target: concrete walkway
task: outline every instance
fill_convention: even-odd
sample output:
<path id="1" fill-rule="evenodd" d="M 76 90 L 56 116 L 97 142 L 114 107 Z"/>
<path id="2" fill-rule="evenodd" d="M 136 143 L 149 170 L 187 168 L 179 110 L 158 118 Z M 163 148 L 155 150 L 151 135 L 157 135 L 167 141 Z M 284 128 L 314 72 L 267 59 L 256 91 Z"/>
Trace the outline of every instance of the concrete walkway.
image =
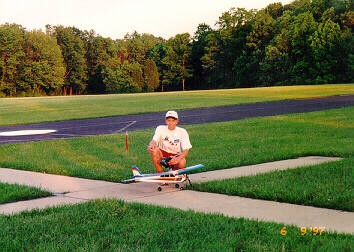
<path id="1" fill-rule="evenodd" d="M 328 162 L 341 160 L 341 158 L 335 158 L 316 156 L 310 156 L 308 157 L 303 157 L 295 159 L 285 160 L 279 161 L 246 166 L 227 169 L 218 170 L 189 175 L 190 179 L 195 182 L 205 182 L 209 181 L 248 176 L 270 172 L 276 170 L 283 170 L 296 168 L 304 166 L 308 166 Z"/>
<path id="2" fill-rule="evenodd" d="M 275 222 L 290 225 L 313 227 L 325 227 L 326 231 L 330 230 L 342 233 L 354 233 L 354 213 L 320 208 L 283 203 L 210 193 L 192 191 L 188 190 L 178 190 L 171 186 L 164 187 L 162 192 L 157 192 L 155 183 L 142 183 L 124 184 L 54 175 L 0 168 L 0 182 L 15 183 L 39 187 L 54 192 L 57 196 L 0 205 L 0 214 L 14 214 L 25 210 L 40 209 L 47 207 L 78 203 L 100 198 L 114 198 L 124 200 L 128 202 L 137 202 L 186 210 L 193 210 L 199 212 L 224 214 L 226 216 Z M 192 182 L 253 175 L 274 170 L 280 170 L 339 160 L 341 158 L 311 157 L 301 158 L 235 168 L 190 175 Z"/>

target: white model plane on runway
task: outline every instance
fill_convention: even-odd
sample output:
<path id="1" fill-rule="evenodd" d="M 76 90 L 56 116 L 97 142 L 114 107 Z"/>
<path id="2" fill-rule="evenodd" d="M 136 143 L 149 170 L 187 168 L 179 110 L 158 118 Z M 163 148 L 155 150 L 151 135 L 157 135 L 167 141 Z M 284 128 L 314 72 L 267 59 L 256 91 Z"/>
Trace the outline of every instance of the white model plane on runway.
<path id="1" fill-rule="evenodd" d="M 160 173 L 142 174 L 139 169 L 135 166 L 132 167 L 133 176 L 129 179 L 120 181 L 124 183 L 131 182 L 146 182 L 159 183 L 164 185 L 165 184 L 175 183 L 175 187 L 178 188 L 180 187 L 179 184 L 187 180 L 187 178 L 190 184 L 190 181 L 187 175 L 187 173 L 193 170 L 199 169 L 204 167 L 204 165 L 200 164 L 197 165 L 188 167 L 181 169 L 166 172 Z M 162 190 L 161 185 L 157 188 L 159 192 L 160 191 Z M 182 186 L 181 189 L 183 188 Z"/>

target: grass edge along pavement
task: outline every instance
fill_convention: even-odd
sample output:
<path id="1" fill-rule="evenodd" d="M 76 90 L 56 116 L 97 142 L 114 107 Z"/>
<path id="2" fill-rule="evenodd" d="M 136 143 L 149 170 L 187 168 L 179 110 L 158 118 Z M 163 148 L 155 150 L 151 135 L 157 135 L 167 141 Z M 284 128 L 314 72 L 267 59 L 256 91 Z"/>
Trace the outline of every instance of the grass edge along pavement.
<path id="1" fill-rule="evenodd" d="M 11 216 L 0 216 L 0 226 L 5 227 L 0 230 L 0 247 L 10 251 L 16 251 L 25 249 L 36 250 L 58 249 L 62 250 L 83 249 L 103 250 L 108 249 L 125 249 L 129 250 L 144 249 L 160 249 L 177 250 L 200 249 L 226 249 L 249 250 L 320 249 L 328 250 L 343 249 L 350 250 L 353 245 L 353 235 L 330 232 L 318 230 L 316 234 L 307 230 L 306 234 L 302 235 L 301 229 L 297 227 L 259 221 L 249 220 L 241 218 L 232 218 L 214 214 L 207 214 L 162 207 L 145 205 L 137 203 L 128 203 L 117 200 L 96 200 L 69 206 L 64 206 L 39 210 L 34 210 Z"/>
<path id="2" fill-rule="evenodd" d="M 329 85 L 280 86 L 278 87 L 266 87 L 242 89 L 229 89 L 174 92 L 107 95 L 74 96 L 52 97 L 6 98 L 0 98 L 0 126 L 55 121 L 80 119 L 135 114 L 166 111 L 172 108 L 176 110 L 204 107 L 210 107 L 248 103 L 294 99 L 301 99 L 339 95 L 347 95 L 354 94 L 354 84 L 331 84 Z"/>
<path id="3" fill-rule="evenodd" d="M 39 188 L 22 185 L 16 184 L 12 184 L 4 183 L 0 182 L 0 204 L 10 203 L 19 201 L 35 199 L 45 197 L 52 196 L 53 194 L 52 193 L 45 190 Z"/>
<path id="4" fill-rule="evenodd" d="M 316 165 L 296 168 L 296 169 L 269 172 L 264 174 L 219 180 L 200 183 L 193 183 L 190 187 L 188 184 L 187 189 L 197 190 L 198 191 L 216 193 L 242 197 L 266 200 L 296 204 L 354 212 L 354 206 L 353 198 L 354 194 L 353 181 L 352 175 L 354 168 L 354 156 L 343 160 Z"/>

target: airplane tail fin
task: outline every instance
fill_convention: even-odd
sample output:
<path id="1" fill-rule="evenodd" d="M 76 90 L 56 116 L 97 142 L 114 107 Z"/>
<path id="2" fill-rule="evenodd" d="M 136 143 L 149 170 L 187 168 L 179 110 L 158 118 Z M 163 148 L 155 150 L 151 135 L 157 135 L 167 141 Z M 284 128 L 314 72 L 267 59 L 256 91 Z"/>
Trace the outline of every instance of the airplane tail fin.
<path id="1" fill-rule="evenodd" d="M 142 174 L 138 168 L 134 165 L 132 168 L 133 175 L 136 176 L 141 176 Z"/>

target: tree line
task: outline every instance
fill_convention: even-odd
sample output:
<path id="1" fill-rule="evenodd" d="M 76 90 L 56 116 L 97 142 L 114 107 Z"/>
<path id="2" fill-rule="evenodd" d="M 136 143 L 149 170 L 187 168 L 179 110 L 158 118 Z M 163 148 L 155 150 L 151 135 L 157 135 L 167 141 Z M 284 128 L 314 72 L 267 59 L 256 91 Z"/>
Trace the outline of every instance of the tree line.
<path id="1" fill-rule="evenodd" d="M 0 26 L 0 96 L 22 96 L 123 93 L 158 91 L 208 89 L 285 85 L 340 83 L 352 83 L 354 61 L 352 28 L 354 21 L 353 2 L 349 0 L 295 0 L 289 4 L 273 3 L 260 10 L 248 10 L 241 8 L 231 8 L 220 16 L 214 29 L 206 24 L 200 24 L 193 35 L 187 33 L 179 34 L 166 40 L 149 34 L 129 33 L 122 39 L 113 40 L 96 34 L 93 30 L 87 31 L 72 27 L 46 25 L 46 32 L 39 30 L 28 31 L 20 25 L 7 23 Z"/>

